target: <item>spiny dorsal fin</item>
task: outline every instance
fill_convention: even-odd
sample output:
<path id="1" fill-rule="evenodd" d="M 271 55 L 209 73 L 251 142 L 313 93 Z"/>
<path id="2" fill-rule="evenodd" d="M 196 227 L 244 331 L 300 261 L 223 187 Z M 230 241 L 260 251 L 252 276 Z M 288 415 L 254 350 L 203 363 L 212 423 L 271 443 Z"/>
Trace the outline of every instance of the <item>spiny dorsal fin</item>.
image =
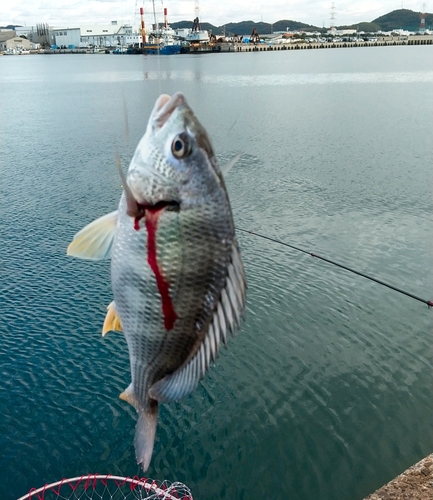
<path id="1" fill-rule="evenodd" d="M 69 245 L 67 251 L 67 255 L 83 259 L 94 260 L 100 260 L 110 258 L 117 222 L 117 210 L 97 219 L 86 226 L 75 235 L 73 240 Z"/>
<path id="2" fill-rule="evenodd" d="M 246 284 L 244 270 L 236 241 L 233 246 L 232 257 L 226 280 L 226 286 L 217 305 L 203 341 L 193 358 L 175 372 L 156 382 L 149 390 L 149 397 L 160 402 L 169 402 L 183 398 L 193 391 L 210 366 L 211 361 L 215 360 L 221 344 L 227 342 L 227 331 L 235 333 L 235 322 L 239 324 L 241 318 L 244 314 L 245 304 Z"/>

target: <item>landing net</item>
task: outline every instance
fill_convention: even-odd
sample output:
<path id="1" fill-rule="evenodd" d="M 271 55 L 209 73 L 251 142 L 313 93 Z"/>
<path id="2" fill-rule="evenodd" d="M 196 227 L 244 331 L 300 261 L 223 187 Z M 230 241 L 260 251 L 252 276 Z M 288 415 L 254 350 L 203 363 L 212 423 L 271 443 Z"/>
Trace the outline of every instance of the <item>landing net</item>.
<path id="1" fill-rule="evenodd" d="M 92 474 L 66 479 L 49 484 L 37 489 L 33 489 L 27 494 L 17 500 L 126 500 L 140 500 L 144 499 L 155 500 L 193 500 L 191 492 L 187 486 L 180 482 L 158 481 L 150 479 L 134 477 L 134 478 L 106 475 Z"/>

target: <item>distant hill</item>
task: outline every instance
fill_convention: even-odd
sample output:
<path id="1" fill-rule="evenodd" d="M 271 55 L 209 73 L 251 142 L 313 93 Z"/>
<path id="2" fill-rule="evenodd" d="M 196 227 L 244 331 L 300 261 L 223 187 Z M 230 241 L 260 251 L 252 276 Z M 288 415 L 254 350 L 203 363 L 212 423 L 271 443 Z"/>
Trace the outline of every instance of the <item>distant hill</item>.
<path id="1" fill-rule="evenodd" d="M 243 35 L 248 34 L 249 36 L 254 28 L 255 28 L 259 34 L 268 34 L 272 32 L 283 31 L 290 30 L 288 31 L 301 30 L 317 30 L 318 28 L 307 24 L 291 20 L 281 20 L 274 23 L 266 23 L 262 22 L 256 23 L 252 21 L 244 21 L 236 23 L 228 23 L 221 27 L 226 29 L 226 34 L 231 35 L 236 34 Z"/>
<path id="2" fill-rule="evenodd" d="M 256 22 L 249 20 L 235 23 L 228 23 L 224 25 L 227 35 L 235 35 L 233 34 L 243 35 L 248 34 L 249 36 L 254 28 L 258 31 L 259 34 L 269 34 L 271 31 L 271 24 L 262 22 Z"/>
<path id="3" fill-rule="evenodd" d="M 0 26 L 0 29 L 15 30 L 16 27 L 22 27 L 22 25 L 8 25 L 6 26 Z"/>
<path id="4" fill-rule="evenodd" d="M 373 22 L 361 22 L 353 25 L 349 25 L 339 26 L 338 29 L 354 29 L 361 32 L 376 32 L 380 30 L 381 30 L 380 26 L 377 24 Z M 388 30 L 383 30 L 386 31 Z"/>
<path id="5" fill-rule="evenodd" d="M 385 31 L 390 31 L 400 29 L 417 32 L 419 30 L 420 26 L 421 13 L 406 9 L 399 9 L 379 17 L 371 22 L 363 22 L 348 26 L 342 26 L 338 28 L 355 29 L 366 32 Z M 426 28 L 431 29 L 433 22 L 433 14 L 426 14 Z"/>
<path id="6" fill-rule="evenodd" d="M 200 23 L 201 27 L 202 30 L 206 30 L 211 31 L 212 34 L 218 35 L 222 35 L 223 33 L 223 29 L 219 27 L 217 27 L 209 23 L 203 22 L 204 23 Z M 191 29 L 193 26 L 193 22 L 192 20 L 190 21 L 181 21 L 173 23 L 170 23 L 170 26 L 174 29 L 187 28 Z"/>
<path id="7" fill-rule="evenodd" d="M 303 23 L 291 20 L 281 20 L 274 23 L 256 22 L 250 20 L 234 23 L 228 23 L 218 27 L 206 22 L 200 23 L 202 29 L 209 30 L 214 34 L 219 36 L 225 34 L 228 36 L 233 36 L 234 34 L 243 35 L 250 35 L 254 27 L 258 32 L 260 34 L 267 34 L 278 31 L 286 31 L 288 28 L 290 31 L 303 29 L 306 30 L 319 30 L 319 28 Z M 179 21 L 181 22 L 170 23 L 170 25 L 173 29 L 184 28 L 192 28 L 194 22 L 190 21 Z"/>
<path id="8" fill-rule="evenodd" d="M 233 23 L 229 23 L 218 27 L 206 22 L 201 23 L 202 29 L 209 30 L 214 34 L 218 36 L 225 34 L 230 37 L 235 34 L 242 35 L 250 35 L 254 27 L 260 35 L 268 34 L 272 32 L 305 30 L 308 31 L 326 31 L 326 29 L 303 23 L 291 20 L 279 20 L 274 23 L 256 22 L 250 20 Z M 338 26 L 337 29 L 355 29 L 366 32 L 387 31 L 391 31 L 397 29 L 403 29 L 411 31 L 419 31 L 421 14 L 408 9 L 399 9 L 377 18 L 370 22 L 362 22 L 351 25 Z M 181 28 L 192 28 L 193 21 L 181 21 L 170 24 L 174 29 Z M 426 14 L 426 28 L 431 29 L 433 25 L 433 14 Z"/>
<path id="9" fill-rule="evenodd" d="M 394 29 L 403 29 L 411 31 L 415 31 L 419 30 L 420 25 L 421 13 L 406 9 L 398 9 L 400 10 L 395 10 L 372 21 L 374 23 L 378 25 L 382 31 L 390 31 Z M 433 14 L 426 14 L 426 28 L 432 27 L 433 22 Z"/>

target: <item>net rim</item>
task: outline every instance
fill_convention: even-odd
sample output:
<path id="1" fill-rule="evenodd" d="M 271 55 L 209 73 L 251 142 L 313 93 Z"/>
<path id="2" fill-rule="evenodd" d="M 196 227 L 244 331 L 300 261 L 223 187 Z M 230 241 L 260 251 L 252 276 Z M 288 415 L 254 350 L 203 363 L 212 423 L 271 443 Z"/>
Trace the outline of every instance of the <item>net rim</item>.
<path id="1" fill-rule="evenodd" d="M 66 484 L 70 484 L 75 482 L 77 487 L 83 480 L 90 483 L 92 481 L 104 480 L 107 481 L 120 481 L 124 484 L 128 483 L 137 486 L 141 486 L 145 488 L 147 492 L 152 491 L 157 494 L 162 496 L 163 500 L 180 500 L 179 497 L 175 497 L 165 490 L 159 487 L 156 481 L 152 479 L 135 477 L 121 476 L 117 476 L 109 474 L 87 474 L 71 478 L 63 478 L 62 480 L 47 484 L 37 489 L 33 488 L 26 494 L 18 498 L 17 500 L 38 500 L 39 497 L 34 496 L 58 486 L 60 487 Z M 170 484 L 172 486 L 178 484 L 184 486 L 182 483 L 176 481 Z M 193 500 L 191 493 L 187 499 L 189 500 Z"/>

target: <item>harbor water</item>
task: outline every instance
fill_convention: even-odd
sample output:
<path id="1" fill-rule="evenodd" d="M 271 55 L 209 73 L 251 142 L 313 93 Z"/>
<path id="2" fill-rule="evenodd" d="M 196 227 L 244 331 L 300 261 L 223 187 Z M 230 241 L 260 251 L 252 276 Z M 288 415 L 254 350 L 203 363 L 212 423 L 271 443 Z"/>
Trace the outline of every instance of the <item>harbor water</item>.
<path id="1" fill-rule="evenodd" d="M 89 473 L 142 476 L 132 449 L 136 411 L 117 397 L 130 383 L 128 352 L 122 334 L 100 335 L 107 305 L 112 301 L 108 262 L 82 261 L 66 257 L 65 251 L 74 234 L 93 219 L 115 210 L 122 190 L 115 159 L 118 153 L 125 169 L 145 128 L 157 95 L 181 90 L 210 134 L 221 165 L 242 151 L 243 155 L 226 178 L 236 226 L 267 235 L 334 260 L 427 299 L 433 301 L 433 119 L 433 59 L 431 46 L 395 47 L 235 54 L 166 56 L 44 55 L 0 58 L 1 165 L 0 412 L 0 499 L 12 500 L 45 483 Z M 221 499 L 359 500 L 432 451 L 433 384 L 432 363 L 433 311 L 419 302 L 305 254 L 243 232 L 237 232 L 249 284 L 246 320 L 240 334 L 230 341 L 196 391 L 181 402 L 161 406 L 154 455 L 146 477 L 182 481 L 190 487 L 196 500 Z"/>

